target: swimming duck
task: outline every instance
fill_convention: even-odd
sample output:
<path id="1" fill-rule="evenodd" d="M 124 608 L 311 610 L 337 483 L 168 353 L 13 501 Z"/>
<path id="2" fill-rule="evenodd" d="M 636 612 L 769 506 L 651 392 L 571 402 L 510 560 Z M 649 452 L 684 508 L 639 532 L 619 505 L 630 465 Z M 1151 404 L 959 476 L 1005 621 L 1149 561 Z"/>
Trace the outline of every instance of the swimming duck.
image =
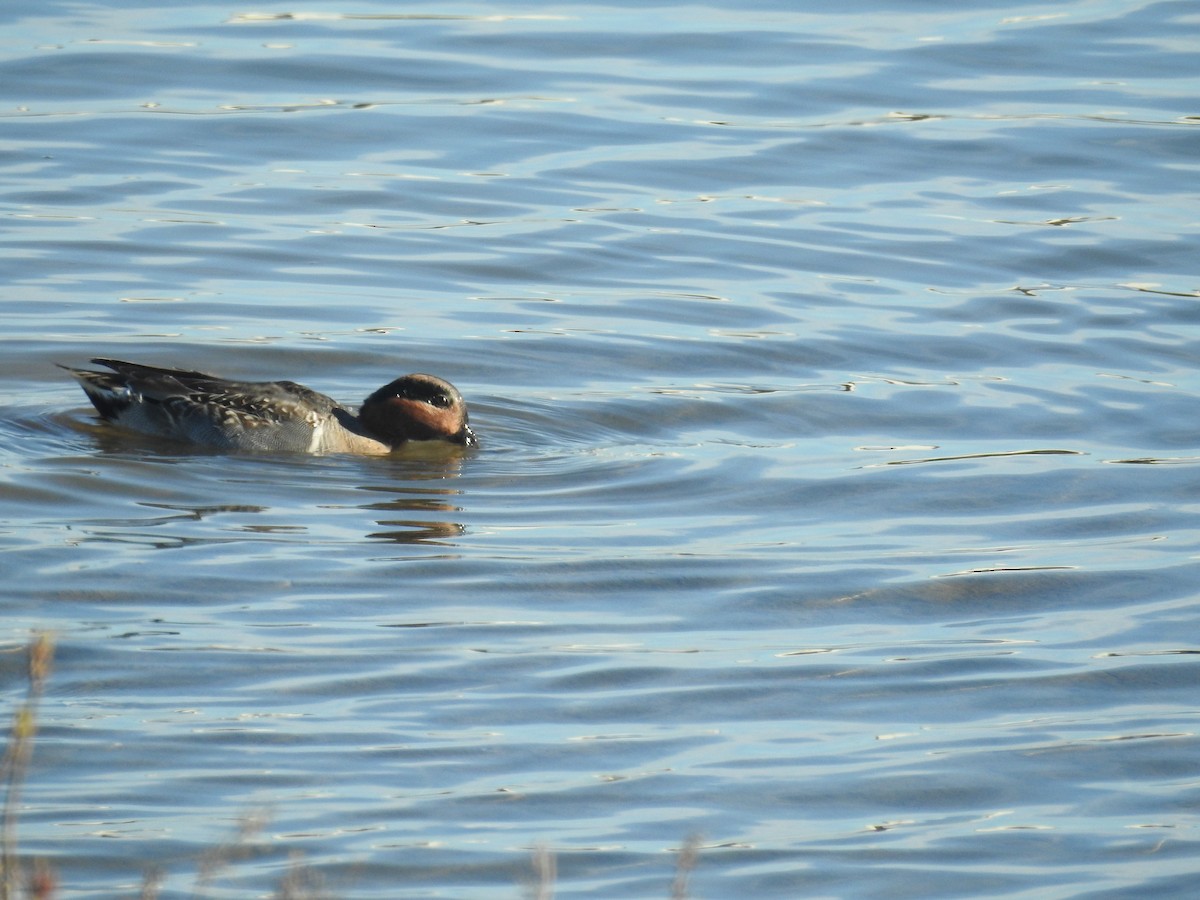
<path id="1" fill-rule="evenodd" d="M 448 382 L 427 374 L 409 374 L 390 382 L 367 397 L 358 413 L 322 394 L 291 381 L 259 382 L 234 382 L 199 372 L 142 365 L 113 359 L 95 358 L 90 362 L 112 369 L 111 373 L 61 366 L 77 378 L 102 418 L 137 431 L 230 451 L 386 454 L 412 441 L 440 441 L 475 447 L 478 440 L 468 424 L 467 406 L 458 390 Z"/>

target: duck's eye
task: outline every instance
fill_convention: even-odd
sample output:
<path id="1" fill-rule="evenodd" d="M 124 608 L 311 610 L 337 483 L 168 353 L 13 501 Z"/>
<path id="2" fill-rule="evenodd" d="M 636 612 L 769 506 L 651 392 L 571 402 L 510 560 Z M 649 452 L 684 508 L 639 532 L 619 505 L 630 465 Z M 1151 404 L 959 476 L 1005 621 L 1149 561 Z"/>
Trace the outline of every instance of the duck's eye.
<path id="1" fill-rule="evenodd" d="M 441 408 L 449 408 L 452 404 L 451 398 L 447 395 L 443 393 L 439 393 L 430 398 L 430 403 L 436 407 Z"/>

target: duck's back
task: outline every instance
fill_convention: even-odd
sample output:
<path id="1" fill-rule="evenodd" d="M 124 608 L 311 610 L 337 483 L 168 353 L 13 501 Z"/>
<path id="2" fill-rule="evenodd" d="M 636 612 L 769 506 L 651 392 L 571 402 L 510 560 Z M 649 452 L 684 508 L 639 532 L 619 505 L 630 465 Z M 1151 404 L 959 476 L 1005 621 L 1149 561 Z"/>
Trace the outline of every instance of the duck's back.
<path id="1" fill-rule="evenodd" d="M 106 419 L 141 432 L 191 442 L 223 450 L 269 452 L 311 452 L 321 449 L 328 426 L 337 427 L 335 415 L 343 410 L 333 399 L 291 381 L 263 382 L 236 382 L 197 372 L 154 367 L 108 359 L 96 359 L 92 362 L 109 367 L 112 373 L 71 369 L 100 414 Z"/>

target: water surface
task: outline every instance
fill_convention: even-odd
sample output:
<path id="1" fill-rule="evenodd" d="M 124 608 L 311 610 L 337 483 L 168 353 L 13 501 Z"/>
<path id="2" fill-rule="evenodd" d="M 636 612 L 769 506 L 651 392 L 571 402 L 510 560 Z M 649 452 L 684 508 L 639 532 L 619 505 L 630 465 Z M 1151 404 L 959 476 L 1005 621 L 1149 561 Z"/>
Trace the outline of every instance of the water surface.
<path id="1" fill-rule="evenodd" d="M 667 897 L 688 839 L 698 853 L 686 894 L 696 897 L 1187 897 L 1200 877 L 1193 811 L 1197 760 L 1197 323 L 1198 20 L 1187 3 L 855 4 L 797 13 L 789 4 L 472 4 L 418 8 L 328 0 L 275 8 L 8 3 L 0 52 L 3 171 L 2 411 L 3 687 L 12 709 L 25 692 L 20 650 L 35 629 L 55 632 L 58 652 L 21 801 L 21 852 L 51 861 L 64 897 L 136 896 L 148 864 L 162 869 L 161 897 L 268 897 L 290 876 L 337 897 L 491 898 L 533 892 L 535 848 L 553 855 L 557 897 Z M 253 379 L 291 378 L 352 403 L 404 371 L 435 371 L 464 391 L 484 446 L 472 454 L 405 453 L 386 459 L 223 456 L 138 438 L 98 424 L 59 363 L 77 365 L 99 354 Z"/>

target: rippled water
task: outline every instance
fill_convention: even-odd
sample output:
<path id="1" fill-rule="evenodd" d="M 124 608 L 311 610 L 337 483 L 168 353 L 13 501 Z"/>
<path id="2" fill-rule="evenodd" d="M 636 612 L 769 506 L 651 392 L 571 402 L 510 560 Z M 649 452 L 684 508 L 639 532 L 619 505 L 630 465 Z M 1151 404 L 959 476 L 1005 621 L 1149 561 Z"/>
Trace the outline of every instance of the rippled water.
<path id="1" fill-rule="evenodd" d="M 26 690 L 21 651 L 33 630 L 53 630 L 58 651 L 20 804 L 21 853 L 50 860 L 64 897 L 137 896 L 148 864 L 162 870 L 162 896 L 267 897 L 290 875 L 331 897 L 497 898 L 537 893 L 536 860 L 553 858 L 557 897 L 671 897 L 697 897 L 1185 897 L 1200 883 L 1195 817 L 1197 765 L 1198 326 L 1196 175 L 1200 165 L 1200 19 L 1191 3 L 853 3 L 795 12 L 791 3 L 397 5 L 329 0 L 273 7 L 5 4 L 0 64 L 2 306 L 3 687 L 11 711 Z M 95 354 L 201 369 L 240 378 L 292 378 L 353 403 L 403 371 L 435 371 L 465 392 L 483 448 L 463 457 L 225 457 L 152 442 L 98 425 L 59 363 L 78 364 Z"/>

